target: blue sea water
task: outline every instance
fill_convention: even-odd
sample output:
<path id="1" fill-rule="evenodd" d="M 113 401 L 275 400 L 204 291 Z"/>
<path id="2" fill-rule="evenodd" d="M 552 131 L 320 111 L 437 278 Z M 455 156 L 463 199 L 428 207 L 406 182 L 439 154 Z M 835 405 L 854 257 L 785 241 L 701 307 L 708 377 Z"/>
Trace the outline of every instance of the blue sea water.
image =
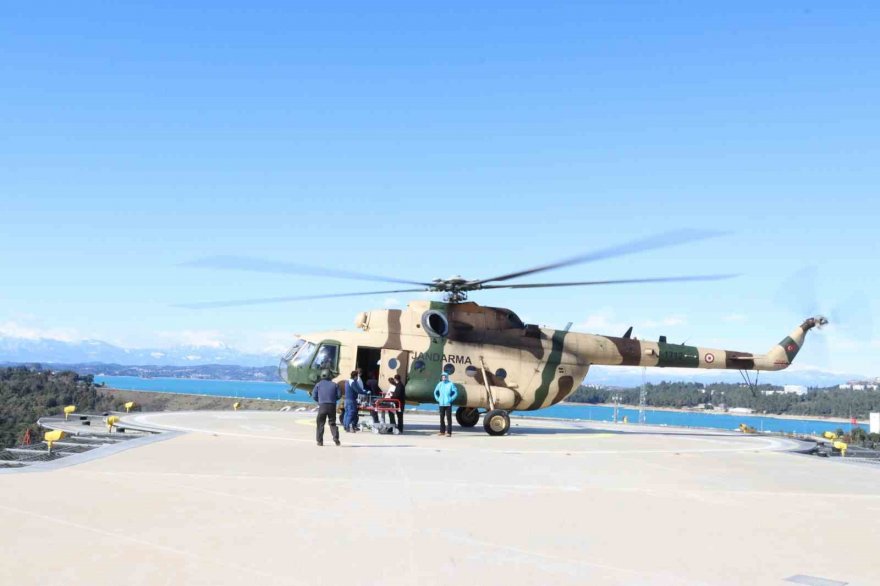
<path id="1" fill-rule="evenodd" d="M 263 382 L 165 378 L 146 378 L 115 376 L 96 376 L 95 381 L 117 389 L 239 398 L 252 398 L 307 402 L 311 400 L 309 394 L 303 391 L 289 392 L 289 385 L 281 382 Z M 848 431 L 852 426 L 848 423 L 809 419 L 793 419 L 762 416 L 699 412 L 686 412 L 659 410 L 646 410 L 646 423 L 656 425 L 726 429 L 736 429 L 742 422 L 760 431 L 767 431 L 806 434 L 819 434 L 841 428 Z M 563 404 L 536 411 L 513 413 L 533 417 L 544 417 L 612 422 L 614 407 L 603 405 Z M 620 421 L 626 416 L 631 424 L 638 421 L 638 409 L 620 407 L 618 414 Z M 436 410 L 436 405 L 425 404 L 419 409 Z"/>

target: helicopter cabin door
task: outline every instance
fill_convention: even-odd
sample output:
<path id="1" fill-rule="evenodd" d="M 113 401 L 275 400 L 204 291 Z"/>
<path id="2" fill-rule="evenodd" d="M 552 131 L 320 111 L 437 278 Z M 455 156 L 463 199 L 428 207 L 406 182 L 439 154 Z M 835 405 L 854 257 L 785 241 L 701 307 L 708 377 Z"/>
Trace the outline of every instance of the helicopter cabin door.
<path id="1" fill-rule="evenodd" d="M 390 349 L 382 349 L 381 353 L 380 370 L 380 378 L 379 380 L 380 386 L 383 390 L 387 388 L 388 378 L 399 375 L 405 384 L 406 383 L 407 375 L 409 351 L 405 351 Z"/>
<path id="2" fill-rule="evenodd" d="M 365 382 L 369 379 L 371 375 L 375 374 L 381 364 L 381 355 L 382 351 L 380 348 L 362 347 L 357 348 L 355 367 L 361 369 L 363 380 Z M 381 387 L 381 375 L 379 381 Z"/>

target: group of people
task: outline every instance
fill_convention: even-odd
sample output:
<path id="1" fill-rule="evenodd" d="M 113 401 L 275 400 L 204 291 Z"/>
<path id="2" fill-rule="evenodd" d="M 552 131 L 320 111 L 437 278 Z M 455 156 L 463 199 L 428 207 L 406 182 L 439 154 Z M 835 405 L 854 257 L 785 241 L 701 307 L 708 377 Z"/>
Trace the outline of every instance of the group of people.
<path id="1" fill-rule="evenodd" d="M 362 380 L 360 368 L 352 371 L 350 377 L 344 384 L 344 402 L 343 425 L 346 432 L 357 432 L 359 428 L 359 407 L 363 405 L 371 407 L 370 413 L 374 426 L 379 424 L 379 411 L 385 419 L 386 412 L 390 420 L 390 424 L 396 426 L 401 434 L 403 430 L 403 419 L 406 396 L 404 383 L 399 375 L 388 378 L 388 388 L 383 392 L 379 386 L 377 374 L 373 373 L 364 384 Z M 396 402 L 388 401 L 381 410 L 376 407 L 378 399 L 394 399 Z"/>
<path id="2" fill-rule="evenodd" d="M 343 427 L 348 432 L 358 432 L 358 411 L 361 401 L 373 407 L 375 399 L 396 399 L 399 410 L 382 411 L 383 415 L 387 412 L 391 425 L 396 425 L 399 431 L 403 433 L 403 419 L 406 396 L 404 384 L 399 374 L 389 378 L 387 390 L 382 392 L 375 373 L 364 383 L 361 377 L 361 369 L 351 372 L 350 378 L 344 383 L 344 400 Z M 340 446 L 339 432 L 336 420 L 336 404 L 343 396 L 341 386 L 332 381 L 332 373 L 326 369 L 321 372 L 320 380 L 313 389 L 312 397 L 319 405 L 317 415 L 317 446 L 323 446 L 324 428 L 328 418 L 335 445 Z M 449 380 L 448 374 L 444 372 L 434 390 L 434 397 L 439 406 L 440 416 L 440 436 L 452 437 L 452 405 L 458 395 L 457 386 Z M 374 424 L 378 425 L 379 417 L 375 406 L 369 410 Z"/>
<path id="3" fill-rule="evenodd" d="M 342 420 L 345 432 L 357 432 L 359 428 L 359 409 L 362 405 L 370 407 L 370 412 L 374 425 L 379 425 L 379 415 L 375 406 L 377 399 L 392 399 L 396 401 L 388 401 L 381 410 L 383 417 L 387 414 L 390 419 L 390 424 L 396 427 L 401 434 L 404 427 L 404 411 L 406 398 L 405 385 L 399 375 L 389 377 L 386 392 L 381 390 L 375 373 L 370 376 L 367 381 L 363 382 L 360 368 L 352 371 L 349 379 L 342 385 L 333 382 L 331 370 L 325 369 L 321 373 L 319 382 L 313 388 L 312 397 L 318 404 L 316 445 L 323 446 L 324 428 L 328 420 L 334 442 L 339 447 L 340 441 L 336 417 L 337 402 L 344 397 Z M 396 409 L 390 407 L 392 404 Z"/>

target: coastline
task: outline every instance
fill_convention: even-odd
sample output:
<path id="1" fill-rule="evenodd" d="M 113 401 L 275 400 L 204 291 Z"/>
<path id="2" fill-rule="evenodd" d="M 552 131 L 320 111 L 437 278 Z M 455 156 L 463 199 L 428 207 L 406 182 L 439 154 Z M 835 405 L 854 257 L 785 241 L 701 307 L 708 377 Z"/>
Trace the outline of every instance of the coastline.
<path id="1" fill-rule="evenodd" d="M 851 424 L 851 420 L 847 418 L 832 417 L 819 415 L 799 415 L 785 414 L 753 413 L 746 414 L 732 413 L 726 411 L 694 409 L 652 406 L 646 406 L 646 410 L 653 411 L 664 411 L 682 413 L 694 413 L 712 415 L 746 415 L 750 417 L 757 417 L 779 419 L 804 420 L 812 420 L 835 423 Z M 575 406 L 599 406 L 613 408 L 614 403 L 589 403 L 563 402 L 558 405 Z M 639 407 L 638 405 L 619 404 L 618 407 L 637 411 Z M 856 419 L 858 424 L 868 425 L 868 419 Z"/>
<path id="2" fill-rule="evenodd" d="M 109 387 L 98 387 L 98 393 L 124 402 L 134 401 L 138 411 L 174 411 L 197 410 L 232 410 L 232 403 L 239 402 L 242 410 L 279 410 L 284 407 L 296 408 L 304 406 L 312 406 L 308 403 L 289 400 L 229 397 L 206 394 L 193 394 L 169 392 L 120 389 Z"/>
<path id="3" fill-rule="evenodd" d="M 231 410 L 233 402 L 239 402 L 243 410 L 279 410 L 284 407 L 298 408 L 315 406 L 311 403 L 293 400 L 281 400 L 268 398 L 228 397 L 206 394 L 119 389 L 111 387 L 98 387 L 99 393 L 125 401 L 134 401 L 141 410 L 154 411 L 177 410 Z M 813 420 L 828 423 L 838 423 L 842 425 L 850 425 L 849 419 L 831 417 L 764 414 L 752 413 L 747 416 L 773 419 L 796 420 Z M 691 414 L 728 415 L 739 415 L 734 413 L 709 410 L 686 409 L 651 406 L 646 410 Z M 582 403 L 562 402 L 556 406 L 571 407 L 581 407 L 598 406 L 613 409 L 614 403 Z M 638 405 L 626 405 L 622 404 L 618 406 L 630 410 L 638 410 Z M 867 421 L 857 420 L 858 424 L 867 425 Z"/>

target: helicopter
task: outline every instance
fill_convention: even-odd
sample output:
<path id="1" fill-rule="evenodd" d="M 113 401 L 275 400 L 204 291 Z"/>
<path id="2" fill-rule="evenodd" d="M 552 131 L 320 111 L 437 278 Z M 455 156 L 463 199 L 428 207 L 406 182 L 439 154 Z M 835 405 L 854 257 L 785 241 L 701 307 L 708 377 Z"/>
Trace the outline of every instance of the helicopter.
<path id="1" fill-rule="evenodd" d="M 723 274 L 545 283 L 507 283 L 515 279 L 542 272 L 696 241 L 719 235 L 713 232 L 682 230 L 643 238 L 544 265 L 482 279 L 468 279 L 458 276 L 421 282 L 283 262 L 236 257 L 210 257 L 186 264 L 203 268 L 228 269 L 287 274 L 306 274 L 412 285 L 418 288 L 186 304 L 186 308 L 225 307 L 351 296 L 423 292 L 443 293 L 444 301 L 412 300 L 405 309 L 376 309 L 359 313 L 354 319 L 355 330 L 336 330 L 300 335 L 279 363 L 280 377 L 295 389 L 310 390 L 327 369 L 338 385 L 356 368 L 384 380 L 398 374 L 406 385 L 407 404 L 435 403 L 433 389 L 443 373 L 457 386 L 456 420 L 463 428 L 475 427 L 482 416 L 485 432 L 495 437 L 509 433 L 511 411 L 532 411 L 560 403 L 577 389 L 592 365 L 724 369 L 747 371 L 776 371 L 788 368 L 803 345 L 807 332 L 829 323 L 823 316 L 809 317 L 763 354 L 669 343 L 664 335 L 654 342 L 632 338 L 632 326 L 620 336 L 602 335 L 541 327 L 523 322 L 515 312 L 505 308 L 480 305 L 467 299 L 470 293 L 503 288 L 518 289 L 722 280 L 736 275 Z"/>

